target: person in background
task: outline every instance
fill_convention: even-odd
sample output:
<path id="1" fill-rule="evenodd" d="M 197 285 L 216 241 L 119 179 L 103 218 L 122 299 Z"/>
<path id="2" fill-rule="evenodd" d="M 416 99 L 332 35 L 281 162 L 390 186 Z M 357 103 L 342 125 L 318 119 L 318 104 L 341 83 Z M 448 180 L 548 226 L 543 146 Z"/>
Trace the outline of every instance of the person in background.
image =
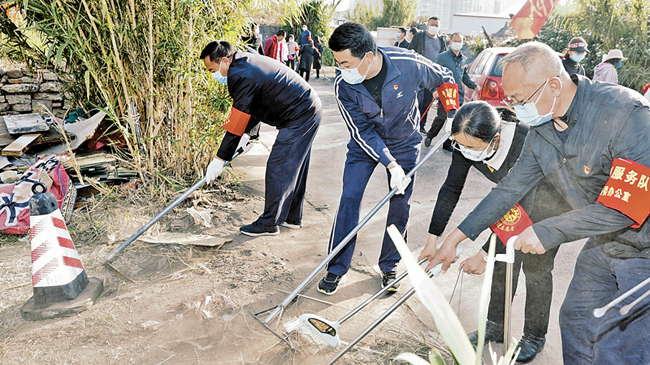
<path id="1" fill-rule="evenodd" d="M 416 33 L 410 43 L 408 49 L 412 50 L 433 62 L 435 62 L 439 54 L 447 50 L 447 41 L 445 36 L 440 33 L 440 20 L 436 17 L 429 17 L 426 31 Z M 427 120 L 428 111 L 434 99 L 433 92 L 425 88 L 417 98 L 423 102 L 419 104 L 420 118 L 420 133 L 426 136 L 426 131 L 425 127 Z"/>
<path id="2" fill-rule="evenodd" d="M 398 31 L 396 34 L 396 38 L 397 40 L 394 45 L 395 47 L 404 48 L 408 48 L 409 44 L 409 42 L 406 38 L 407 34 L 407 30 L 403 27 L 399 27 Z"/>
<path id="3" fill-rule="evenodd" d="M 451 132 L 454 140 L 451 164 L 445 181 L 439 191 L 429 228 L 427 242 L 418 260 L 425 258 L 431 260 L 435 255 L 438 238 L 442 235 L 463 191 L 469 171 L 473 167 L 491 181 L 497 183 L 507 175 L 521 153 L 529 128 L 518 121 L 513 111 L 506 107 L 494 107 L 483 101 L 471 101 L 460 107 L 451 123 Z M 518 364 L 532 361 L 543 348 L 548 327 L 553 287 L 552 271 L 557 247 L 541 255 L 526 254 L 516 250 L 513 274 L 513 287 L 516 291 L 520 271 L 523 265 L 526 283 L 524 334 L 518 344 L 521 349 L 517 359 Z M 520 205 L 534 223 L 570 210 L 568 204 L 546 180 L 542 180 L 535 189 L 519 201 Z M 495 262 L 485 336 L 485 342 L 502 342 L 505 298 L 505 262 Z M 459 264 L 463 271 L 472 274 L 482 274 L 485 270 L 489 239 L 479 252 Z M 505 253 L 505 247 L 500 238 L 495 246 L 498 253 Z M 470 342 L 476 347 L 478 340 L 477 331 L 469 334 Z"/>
<path id="4" fill-rule="evenodd" d="M 287 44 L 287 50 L 288 52 L 286 64 L 289 68 L 294 69 L 295 69 L 295 61 L 297 57 L 297 53 L 299 49 L 298 44 L 295 42 L 294 37 L 291 33 L 288 38 L 289 38 L 289 42 Z"/>
<path id="5" fill-rule="evenodd" d="M 244 44 L 260 54 L 264 56 L 264 51 L 262 46 L 263 42 L 263 37 L 260 33 L 259 26 L 258 24 L 253 22 L 245 32 L 245 35 L 242 36 L 241 39 Z"/>
<path id="6" fill-rule="evenodd" d="M 372 34 L 362 24 L 347 22 L 335 29 L 329 40 L 329 47 L 332 51 L 339 71 L 334 83 L 335 97 L 341 114 L 351 135 L 348 146 L 343 176 L 343 188 L 330 238 L 328 251 L 339 245 L 358 223 L 363 196 L 370 178 L 378 167 L 389 177 L 388 186 L 398 190 L 390 200 L 385 228 L 394 223 L 405 238 L 409 219 L 410 201 L 413 190 L 412 179 L 404 176 L 415 166 L 419 156 L 421 141 L 414 119 L 418 114 L 416 97 L 418 90 L 425 88 L 440 90 L 441 94 L 453 96 L 445 101 L 451 115 L 458 106 L 457 87 L 450 71 L 408 50 L 392 47 L 377 47 Z M 333 295 L 350 268 L 356 242 L 355 237 L 328 264 L 326 276 L 318 283 L 318 291 L 326 295 Z M 400 256 L 388 235 L 384 233 L 378 265 L 382 273 L 382 288 L 394 282 Z M 387 290 L 394 291 L 398 289 L 397 284 Z"/>
<path id="7" fill-rule="evenodd" d="M 320 36 L 315 35 L 314 38 L 314 48 L 318 50 L 318 57 L 314 57 L 313 63 L 313 67 L 316 72 L 316 79 L 320 79 L 321 62 L 322 58 L 323 50 L 323 46 L 320 40 Z"/>
<path id="8" fill-rule="evenodd" d="M 602 81 L 611 83 L 618 84 L 618 75 L 616 69 L 622 67 L 622 61 L 628 60 L 623 55 L 621 51 L 617 49 L 612 49 L 603 58 L 603 62 L 597 65 L 594 69 L 593 81 Z"/>
<path id="9" fill-rule="evenodd" d="M 440 54 L 437 58 L 435 62 L 440 65 L 452 71 L 455 80 L 458 85 L 458 91 L 459 101 L 462 106 L 464 100 L 464 91 L 463 84 L 470 88 L 480 91 L 479 86 L 471 79 L 467 73 L 466 63 L 466 59 L 461 52 L 464 42 L 464 37 L 461 33 L 457 32 L 452 35 L 451 44 L 451 49 Z M 447 119 L 447 115 L 442 103 L 438 103 L 437 114 L 426 136 L 424 143 L 426 147 L 429 147 L 433 138 L 438 135 L 444 124 Z M 446 150 L 451 150 L 451 141 L 446 141 Z"/>
<path id="10" fill-rule="evenodd" d="M 409 46 L 412 41 L 415 35 L 419 32 L 417 28 L 413 27 L 412 26 L 409 30 L 408 35 Z"/>
<path id="11" fill-rule="evenodd" d="M 585 72 L 584 68 L 580 63 L 585 57 L 588 51 L 586 42 L 583 38 L 579 37 L 575 37 L 570 40 L 567 50 L 564 52 L 564 57 L 562 61 L 565 70 L 571 75 L 576 74 L 580 75 L 585 76 Z"/>
<path id="12" fill-rule="evenodd" d="M 212 41 L 206 45 L 200 56 L 206 68 L 217 82 L 226 84 L 233 101 L 230 115 L 223 127 L 225 133 L 216 156 L 207 168 L 205 177 L 208 184 L 222 174 L 226 161 L 231 160 L 239 145 L 247 139 L 252 128 L 264 122 L 278 129 L 278 134 L 267 161 L 265 183 L 264 213 L 254 222 L 239 228 L 242 234 L 250 236 L 279 235 L 279 225 L 289 228 L 300 228 L 312 144 L 322 118 L 322 103 L 316 92 L 294 72 L 279 63 L 268 58 L 254 53 L 238 51 L 227 41 Z"/>
<path id="13" fill-rule="evenodd" d="M 302 27 L 302 32 L 300 36 L 299 42 L 299 46 L 301 47 L 304 45 L 308 44 L 308 42 L 311 38 L 311 33 L 308 29 L 307 25 L 303 24 Z"/>
<path id="14" fill-rule="evenodd" d="M 282 29 L 279 29 L 277 33 L 273 36 L 268 39 L 267 40 L 264 45 L 264 54 L 266 56 L 282 62 L 283 48 L 287 45 L 282 43 L 285 37 L 286 32 Z"/>
<path id="15" fill-rule="evenodd" d="M 309 40 L 308 43 L 302 46 L 299 52 L 300 60 L 299 68 L 299 72 L 300 76 L 304 78 L 308 83 L 310 75 L 314 59 L 320 57 L 318 50 L 314 46 L 313 40 Z"/>

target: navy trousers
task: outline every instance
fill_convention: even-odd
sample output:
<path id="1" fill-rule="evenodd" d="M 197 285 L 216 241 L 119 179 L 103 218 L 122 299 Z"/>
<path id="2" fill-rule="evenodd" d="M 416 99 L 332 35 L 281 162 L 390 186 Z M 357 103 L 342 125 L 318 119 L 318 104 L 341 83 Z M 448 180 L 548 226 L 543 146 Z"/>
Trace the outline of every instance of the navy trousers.
<path id="1" fill-rule="evenodd" d="M 632 308 L 628 315 L 621 315 L 619 310 L 645 293 L 650 288 L 644 287 L 611 309 L 602 318 L 596 318 L 593 314 L 594 309 L 602 307 L 643 281 L 650 276 L 650 260 L 641 258 L 627 259 L 615 259 L 605 254 L 595 238 L 588 240 L 577 259 L 574 274 L 559 315 L 563 352 L 564 365 L 585 364 L 650 364 L 650 298 L 646 298 Z"/>
<path id="2" fill-rule="evenodd" d="M 310 119 L 304 122 L 295 122 L 284 128 L 280 128 L 267 162 L 265 181 L 265 205 L 263 214 L 258 218 L 258 222 L 267 225 L 277 225 L 287 221 L 293 223 L 302 222 L 303 205 L 311 151 L 311 146 L 319 126 L 322 116 L 322 109 L 319 108 Z"/>
<path id="3" fill-rule="evenodd" d="M 343 178 L 343 190 L 329 242 L 328 253 L 337 245 L 358 225 L 362 198 L 369 180 L 377 165 L 352 139 L 348 145 L 348 149 Z M 386 227 L 394 223 L 405 238 L 410 208 L 410 200 L 415 180 L 414 175 L 412 181 L 406 189 L 404 195 L 395 195 L 390 199 Z M 419 156 L 421 136 L 415 132 L 402 146 L 388 146 L 391 153 L 406 174 L 416 165 Z M 396 271 L 397 266 L 401 258 L 389 236 L 384 232 L 382 247 L 379 259 L 379 267 L 384 272 Z M 342 251 L 329 262 L 327 271 L 337 275 L 344 275 L 349 270 L 356 243 L 356 235 Z M 390 190 L 390 174 L 386 168 L 388 179 L 388 186 Z"/>

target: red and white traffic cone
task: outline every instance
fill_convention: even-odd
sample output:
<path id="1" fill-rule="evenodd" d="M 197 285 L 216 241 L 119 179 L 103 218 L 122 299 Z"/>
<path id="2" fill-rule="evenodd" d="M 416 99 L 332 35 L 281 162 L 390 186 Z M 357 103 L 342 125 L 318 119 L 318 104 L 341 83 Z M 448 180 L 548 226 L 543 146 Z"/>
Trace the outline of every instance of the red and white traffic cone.
<path id="1" fill-rule="evenodd" d="M 79 255 L 73 243 L 53 194 L 46 192 L 45 184 L 37 183 L 32 188 L 34 195 L 30 200 L 30 224 L 33 296 L 21 308 L 21 316 L 27 320 L 36 320 L 73 315 L 91 307 L 103 290 L 103 284 L 101 280 L 96 278 L 88 278 Z"/>

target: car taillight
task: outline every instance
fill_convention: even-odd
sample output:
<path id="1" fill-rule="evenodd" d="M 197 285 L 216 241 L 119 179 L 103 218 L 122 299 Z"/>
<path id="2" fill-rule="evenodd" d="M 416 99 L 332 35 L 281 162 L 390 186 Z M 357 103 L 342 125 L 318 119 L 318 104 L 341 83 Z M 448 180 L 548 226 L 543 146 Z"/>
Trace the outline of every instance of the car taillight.
<path id="1" fill-rule="evenodd" d="M 499 99 L 499 82 L 493 79 L 487 78 L 484 83 L 482 88 L 481 95 L 481 99 L 485 100 L 486 99 Z"/>

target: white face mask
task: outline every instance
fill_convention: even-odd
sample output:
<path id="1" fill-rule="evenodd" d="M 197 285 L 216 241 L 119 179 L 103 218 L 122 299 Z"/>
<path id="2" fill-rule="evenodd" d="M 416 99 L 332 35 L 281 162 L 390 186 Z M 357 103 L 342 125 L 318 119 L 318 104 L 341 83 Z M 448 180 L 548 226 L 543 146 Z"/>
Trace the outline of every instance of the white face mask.
<path id="1" fill-rule="evenodd" d="M 351 85 L 359 84 L 364 81 L 365 77 L 369 70 L 370 66 L 363 76 L 359 73 L 358 69 L 365 59 L 367 55 L 366 53 L 358 67 L 346 69 L 344 68 L 337 68 L 341 73 L 341 75 L 345 82 Z"/>
<path id="2" fill-rule="evenodd" d="M 219 69 L 218 71 L 212 73 L 212 77 L 218 82 L 222 84 L 226 84 L 227 82 L 227 76 L 223 76 L 221 72 L 221 67 L 223 63 L 223 62 L 224 61 L 220 62 Z"/>
<path id="3" fill-rule="evenodd" d="M 537 99 L 534 103 L 527 103 L 523 105 L 514 105 L 513 107 L 516 115 L 519 120 L 523 123 L 531 127 L 539 126 L 551 120 L 552 118 L 554 105 L 556 100 L 555 97 L 549 113 L 544 115 L 540 115 L 537 109 L 536 104 L 541 97 L 543 91 L 547 84 L 550 79 L 549 78 L 540 92 L 540 94 Z"/>
<path id="4" fill-rule="evenodd" d="M 433 26 L 428 26 L 428 33 L 432 35 L 437 35 L 439 30 L 439 27 Z"/>
<path id="5" fill-rule="evenodd" d="M 457 52 L 461 50 L 463 46 L 463 42 L 452 42 L 451 44 L 451 48 L 452 50 Z"/>
<path id="6" fill-rule="evenodd" d="M 303 26 L 302 29 L 304 31 L 306 31 L 308 28 L 305 26 Z"/>
<path id="7" fill-rule="evenodd" d="M 457 145 L 464 157 L 472 161 L 483 161 L 491 157 L 495 154 L 496 150 L 495 148 L 492 148 L 491 152 L 488 153 L 488 150 L 492 144 L 493 138 L 483 151 L 478 151 L 466 148 L 462 145 L 457 143 Z"/>
<path id="8" fill-rule="evenodd" d="M 396 39 L 400 39 L 401 37 L 401 33 L 397 33 L 396 35 Z"/>

